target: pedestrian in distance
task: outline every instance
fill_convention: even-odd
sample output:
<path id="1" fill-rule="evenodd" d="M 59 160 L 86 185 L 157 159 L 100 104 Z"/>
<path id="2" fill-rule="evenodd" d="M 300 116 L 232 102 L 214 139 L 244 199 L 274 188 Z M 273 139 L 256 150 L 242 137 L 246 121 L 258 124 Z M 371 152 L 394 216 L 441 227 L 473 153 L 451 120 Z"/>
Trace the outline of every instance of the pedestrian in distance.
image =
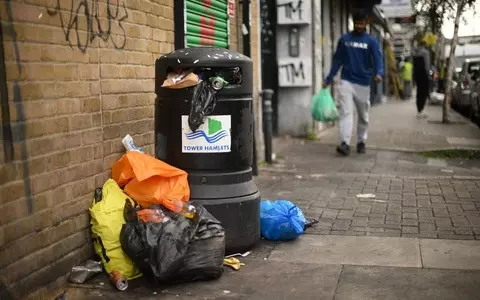
<path id="1" fill-rule="evenodd" d="M 323 88 L 327 88 L 332 82 L 338 71 L 342 69 L 338 97 L 340 108 L 340 118 L 339 122 L 341 143 L 337 148 L 337 152 L 342 155 L 347 156 L 350 154 L 350 143 L 352 136 L 354 118 L 353 113 L 355 104 L 358 116 L 357 133 L 357 153 L 366 153 L 366 142 L 368 135 L 370 100 L 370 90 L 373 75 L 376 82 L 380 82 L 384 74 L 383 57 L 381 49 L 377 40 L 366 32 L 366 28 L 368 24 L 368 16 L 366 12 L 362 10 L 357 10 L 353 13 L 354 31 L 345 34 L 339 39 L 332 63 L 332 67 L 329 74 L 324 81 Z"/>
<path id="2" fill-rule="evenodd" d="M 417 112 L 417 118 L 426 118 L 427 116 L 424 112 L 424 110 L 427 99 L 429 96 L 430 86 L 429 88 L 430 81 L 429 77 L 430 63 L 430 54 L 426 46 L 426 42 L 422 40 L 420 43 L 419 47 L 414 54 L 413 61 L 414 59 L 413 66 L 414 74 L 413 78 L 415 81 L 417 88 L 416 100 Z"/>
<path id="3" fill-rule="evenodd" d="M 402 71 L 403 87 L 404 85 L 403 92 L 403 96 L 404 100 L 408 100 L 411 98 L 412 90 L 413 69 L 413 65 L 411 61 L 410 57 L 407 57 L 404 64 L 403 63 Z"/>

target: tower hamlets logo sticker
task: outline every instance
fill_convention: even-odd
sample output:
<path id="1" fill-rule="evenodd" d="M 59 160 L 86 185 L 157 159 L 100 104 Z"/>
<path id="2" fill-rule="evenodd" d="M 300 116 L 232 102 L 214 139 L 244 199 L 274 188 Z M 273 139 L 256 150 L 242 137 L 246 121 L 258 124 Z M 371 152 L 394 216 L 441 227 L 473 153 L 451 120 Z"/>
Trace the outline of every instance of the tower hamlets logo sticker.
<path id="1" fill-rule="evenodd" d="M 206 118 L 204 123 L 194 132 L 190 129 L 187 115 L 182 115 L 181 119 L 182 125 L 182 153 L 222 153 L 231 152 L 231 115 L 220 115 L 210 116 Z"/>
<path id="2" fill-rule="evenodd" d="M 197 131 L 185 134 L 187 139 L 190 140 L 203 139 L 210 144 L 216 143 L 229 135 L 228 131 L 222 128 L 222 122 L 211 118 L 207 118 L 208 126 L 208 132 L 204 131 L 206 130 L 198 129 Z"/>

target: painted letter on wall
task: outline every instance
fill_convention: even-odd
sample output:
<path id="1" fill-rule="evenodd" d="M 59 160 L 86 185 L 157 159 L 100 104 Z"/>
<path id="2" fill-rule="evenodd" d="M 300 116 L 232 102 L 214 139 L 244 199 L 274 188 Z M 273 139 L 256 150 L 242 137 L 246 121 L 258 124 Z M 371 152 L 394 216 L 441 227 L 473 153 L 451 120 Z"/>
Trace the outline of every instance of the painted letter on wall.
<path id="1" fill-rule="evenodd" d="M 283 58 L 279 60 L 278 65 L 279 87 L 307 87 L 311 86 L 312 80 L 312 69 L 311 64 L 308 59 L 304 58 Z"/>
<path id="2" fill-rule="evenodd" d="M 311 1 L 307 0 L 277 0 L 277 20 L 278 24 L 282 25 L 289 24 L 310 24 L 312 12 L 311 11 Z"/>

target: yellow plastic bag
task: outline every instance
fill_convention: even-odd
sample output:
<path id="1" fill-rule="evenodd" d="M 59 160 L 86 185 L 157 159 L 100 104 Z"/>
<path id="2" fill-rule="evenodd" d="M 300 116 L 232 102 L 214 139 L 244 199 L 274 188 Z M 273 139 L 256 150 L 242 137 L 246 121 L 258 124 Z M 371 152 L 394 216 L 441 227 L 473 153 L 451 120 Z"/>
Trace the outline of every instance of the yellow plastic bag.
<path id="1" fill-rule="evenodd" d="M 142 275 L 127 255 L 123 252 L 120 242 L 120 234 L 122 227 L 125 222 L 123 213 L 126 200 L 132 201 L 120 188 L 114 180 L 110 179 L 104 183 L 102 190 L 102 198 L 98 201 L 94 200 L 90 208 L 91 222 L 91 227 L 94 249 L 101 259 L 105 270 L 108 273 L 115 271 L 119 272 L 122 276 L 128 280 L 136 278 Z"/>

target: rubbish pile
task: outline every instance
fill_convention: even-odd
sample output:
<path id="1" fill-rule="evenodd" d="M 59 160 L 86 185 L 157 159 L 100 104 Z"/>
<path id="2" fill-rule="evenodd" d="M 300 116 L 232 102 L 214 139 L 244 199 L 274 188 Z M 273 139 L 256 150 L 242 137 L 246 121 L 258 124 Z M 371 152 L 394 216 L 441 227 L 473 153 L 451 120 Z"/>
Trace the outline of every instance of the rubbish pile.
<path id="1" fill-rule="evenodd" d="M 70 281 L 77 284 L 84 283 L 90 278 L 104 270 L 108 275 L 113 285 L 120 291 L 128 290 L 128 281 L 144 276 L 154 279 L 158 283 L 176 283 L 180 282 L 218 279 L 223 273 L 225 250 L 225 231 L 220 222 L 216 219 L 201 205 L 189 202 L 190 192 L 186 172 L 169 165 L 143 152 L 142 148 L 136 147 L 131 136 L 127 135 L 122 141 L 127 151 L 112 167 L 112 178 L 107 180 L 102 187 L 95 190 L 90 210 L 93 247 L 101 261 L 90 260 L 81 265 L 73 267 L 70 276 Z"/>
<path id="2" fill-rule="evenodd" d="M 158 284 L 213 280 L 221 277 L 224 271 L 223 265 L 238 271 L 244 264 L 235 256 L 246 257 L 250 252 L 225 256 L 225 231 L 221 223 L 200 204 L 189 202 L 190 192 L 186 172 L 169 165 L 145 153 L 133 143 L 133 139 L 127 135 L 122 141 L 128 151 L 112 166 L 112 178 L 107 180 L 102 187 L 96 189 L 90 209 L 93 247 L 101 261 L 89 260 L 81 265 L 73 267 L 69 278 L 72 283 L 80 284 L 103 271 L 108 274 L 111 282 L 119 291 L 128 290 L 128 281 L 144 276 L 151 279 Z M 266 240 L 293 240 L 318 221 L 306 219 L 299 207 L 289 201 L 279 200 L 274 202 L 261 200 L 261 234 Z"/>
<path id="3" fill-rule="evenodd" d="M 128 281 L 144 276 L 151 278 L 158 283 L 173 283 L 189 281 L 218 279 L 222 275 L 224 265 L 237 270 L 244 264 L 234 257 L 225 258 L 225 231 L 221 223 L 200 204 L 190 202 L 190 191 L 187 173 L 145 153 L 143 149 L 135 145 L 132 137 L 128 135 L 123 138 L 122 142 L 127 152 L 113 164 L 111 178 L 106 181 L 102 187 L 95 190 L 93 200 L 90 208 L 92 237 L 94 249 L 101 261 L 90 260 L 83 264 L 73 268 L 69 279 L 74 283 L 83 283 L 96 274 L 106 271 L 115 287 L 121 291 L 128 289 Z M 192 88 L 193 95 L 191 99 L 188 122 L 190 128 L 194 133 L 204 122 L 204 118 L 214 111 L 219 90 L 242 84 L 242 75 L 240 67 L 222 68 L 199 67 L 187 69 L 170 69 L 161 87 L 174 90 Z"/>
<path id="4" fill-rule="evenodd" d="M 127 290 L 129 281 L 144 276 L 159 284 L 211 280 L 220 278 L 224 271 L 224 266 L 237 270 L 245 265 L 236 256 L 246 257 L 249 253 L 225 257 L 225 231 L 221 223 L 201 205 L 190 201 L 190 191 L 187 172 L 170 165 L 145 153 L 143 149 L 135 145 L 132 137 L 128 135 L 121 141 L 127 152 L 113 164 L 111 178 L 94 191 L 93 199 L 90 209 L 92 238 L 95 252 L 99 256 L 99 261 L 90 260 L 81 265 L 73 267 L 69 280 L 77 284 L 84 283 L 98 273 L 106 272 L 114 286 L 121 291 Z M 194 88 L 188 122 L 190 129 L 194 132 L 203 124 L 205 116 L 211 114 L 215 108 L 219 91 L 232 85 L 239 85 L 242 81 L 241 68 L 230 68 L 222 69 L 205 68 L 201 69 L 176 70 L 169 73 L 162 86 L 171 89 Z M 267 202 L 263 201 L 261 205 L 261 232 L 265 239 L 280 240 L 294 239 L 313 223 L 306 219 L 300 209 L 288 201 Z"/>

